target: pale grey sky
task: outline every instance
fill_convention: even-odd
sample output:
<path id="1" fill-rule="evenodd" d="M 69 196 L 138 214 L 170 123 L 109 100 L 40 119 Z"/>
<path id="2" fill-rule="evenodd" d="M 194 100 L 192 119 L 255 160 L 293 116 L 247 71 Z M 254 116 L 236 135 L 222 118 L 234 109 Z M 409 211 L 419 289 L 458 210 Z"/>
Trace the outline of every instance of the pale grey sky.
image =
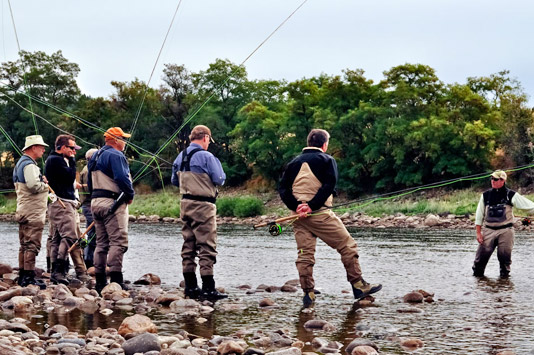
<path id="1" fill-rule="evenodd" d="M 363 69 L 368 78 L 378 81 L 383 78 L 382 72 L 405 62 L 426 64 L 436 69 L 438 77 L 446 83 L 463 83 L 468 76 L 485 76 L 507 69 L 520 81 L 533 102 L 534 78 L 531 22 L 534 15 L 534 2 L 513 0 L 378 0 L 368 1 L 346 0 L 309 0 L 246 64 L 250 79 L 285 79 L 290 81 L 323 73 L 336 76 L 344 69 Z M 61 50 L 67 59 L 80 65 L 81 71 L 78 82 L 82 92 L 91 96 L 109 96 L 113 91 L 110 81 L 148 80 L 166 32 L 179 0 L 161 0 L 146 1 L 130 0 L 84 1 L 66 0 L 11 0 L 21 48 L 30 51 L 41 50 L 50 53 Z M 191 71 L 205 70 L 216 58 L 225 58 L 239 65 L 303 0 L 183 0 L 151 83 L 151 87 L 159 87 L 164 63 L 184 64 Z M 2 43 L 0 57 L 1 61 L 17 59 L 17 48 L 7 0 L 1 0 L 2 4 Z"/>

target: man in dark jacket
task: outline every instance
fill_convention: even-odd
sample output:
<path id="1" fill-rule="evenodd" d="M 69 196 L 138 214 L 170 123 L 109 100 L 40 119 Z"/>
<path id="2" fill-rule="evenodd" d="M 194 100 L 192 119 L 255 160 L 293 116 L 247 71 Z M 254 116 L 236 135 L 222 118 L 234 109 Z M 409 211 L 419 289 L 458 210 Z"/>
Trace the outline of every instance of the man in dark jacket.
<path id="1" fill-rule="evenodd" d="M 347 278 L 351 285 L 355 299 L 360 299 L 378 291 L 383 287 L 379 284 L 369 284 L 363 280 L 358 258 L 357 244 L 338 217 L 331 211 L 333 195 L 337 181 L 338 174 L 336 162 L 330 155 L 326 154 L 329 140 L 329 135 L 327 131 L 320 129 L 314 129 L 309 133 L 307 141 L 308 146 L 303 149 L 302 153 L 288 164 L 280 183 L 279 193 L 283 201 L 289 209 L 297 213 L 299 217 L 293 224 L 298 253 L 296 264 L 299 274 L 301 286 L 304 292 L 303 303 L 304 307 L 310 307 L 315 301 L 313 272 L 315 248 L 316 248 L 317 237 L 339 252 L 347 274 Z"/>
<path id="2" fill-rule="evenodd" d="M 110 281 L 118 283 L 124 289 L 128 289 L 124 283 L 122 269 L 124 255 L 128 248 L 128 204 L 132 203 L 134 196 L 134 191 L 128 163 L 123 152 L 126 145 L 125 139 L 131 137 L 119 127 L 112 127 L 107 130 L 104 135 L 106 145 L 93 155 L 88 165 L 89 175 L 89 188 L 91 192 L 91 208 L 94 218 L 96 233 L 96 248 L 94 254 L 94 262 L 96 282 L 95 289 L 100 293 L 107 283 L 106 267 L 109 268 Z M 114 205 L 116 210 L 111 210 Z"/>
<path id="3" fill-rule="evenodd" d="M 48 208 L 51 235 L 50 248 L 50 256 L 52 264 L 52 272 L 50 280 L 54 283 L 70 284 L 66 277 L 68 270 L 69 249 L 80 236 L 77 211 L 78 203 L 75 194 L 75 189 L 80 187 L 76 180 L 76 163 L 74 159 L 76 152 L 80 148 L 76 143 L 74 137 L 69 135 L 59 135 L 55 142 L 55 150 L 48 157 L 45 164 L 45 174 L 57 198 Z M 81 249 L 77 247 L 70 252 L 75 266 L 77 277 L 83 281 L 89 281 L 90 279 L 86 272 Z"/>

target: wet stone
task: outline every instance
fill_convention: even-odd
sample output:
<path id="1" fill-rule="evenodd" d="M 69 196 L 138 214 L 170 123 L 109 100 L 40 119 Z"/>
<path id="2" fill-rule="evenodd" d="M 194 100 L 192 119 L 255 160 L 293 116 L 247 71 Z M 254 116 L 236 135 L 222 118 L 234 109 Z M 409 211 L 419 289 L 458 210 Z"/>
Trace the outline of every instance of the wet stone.
<path id="1" fill-rule="evenodd" d="M 144 333 L 130 339 L 126 341 L 122 344 L 122 348 L 126 355 L 132 355 L 136 353 L 145 353 L 149 351 L 160 351 L 161 349 L 157 336 L 153 334 L 149 333 Z"/>

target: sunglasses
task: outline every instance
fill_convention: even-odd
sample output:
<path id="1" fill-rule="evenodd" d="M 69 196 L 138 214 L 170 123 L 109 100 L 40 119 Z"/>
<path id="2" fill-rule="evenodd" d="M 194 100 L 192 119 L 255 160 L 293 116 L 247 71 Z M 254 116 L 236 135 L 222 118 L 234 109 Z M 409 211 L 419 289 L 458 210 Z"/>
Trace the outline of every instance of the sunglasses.
<path id="1" fill-rule="evenodd" d="M 491 180 L 494 181 L 500 181 L 503 179 L 499 178 L 496 178 L 492 177 Z"/>
<path id="2" fill-rule="evenodd" d="M 77 148 L 75 146 L 71 146 L 65 145 L 65 147 L 71 149 L 71 150 L 75 150 Z"/>

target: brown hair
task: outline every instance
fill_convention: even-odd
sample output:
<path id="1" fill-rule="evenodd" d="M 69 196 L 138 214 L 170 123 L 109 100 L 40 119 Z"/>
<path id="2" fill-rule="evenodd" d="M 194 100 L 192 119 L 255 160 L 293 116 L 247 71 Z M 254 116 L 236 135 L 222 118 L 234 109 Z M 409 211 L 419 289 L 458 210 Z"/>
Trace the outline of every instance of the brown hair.
<path id="1" fill-rule="evenodd" d="M 56 150 L 62 149 L 60 148 L 63 146 L 68 145 L 68 141 L 71 140 L 75 141 L 75 139 L 73 136 L 64 134 L 57 136 L 57 137 L 55 141 L 55 146 Z"/>
<path id="2" fill-rule="evenodd" d="M 324 145 L 323 144 L 328 142 L 330 137 L 329 133 L 325 130 L 321 129 L 312 129 L 309 134 L 307 138 L 307 145 L 310 147 L 315 147 L 320 148 Z"/>
<path id="3" fill-rule="evenodd" d="M 195 140 L 199 140 L 203 138 L 205 135 L 209 135 L 211 138 L 211 130 L 206 126 L 202 125 L 198 125 L 193 128 L 189 137 L 191 141 Z"/>

